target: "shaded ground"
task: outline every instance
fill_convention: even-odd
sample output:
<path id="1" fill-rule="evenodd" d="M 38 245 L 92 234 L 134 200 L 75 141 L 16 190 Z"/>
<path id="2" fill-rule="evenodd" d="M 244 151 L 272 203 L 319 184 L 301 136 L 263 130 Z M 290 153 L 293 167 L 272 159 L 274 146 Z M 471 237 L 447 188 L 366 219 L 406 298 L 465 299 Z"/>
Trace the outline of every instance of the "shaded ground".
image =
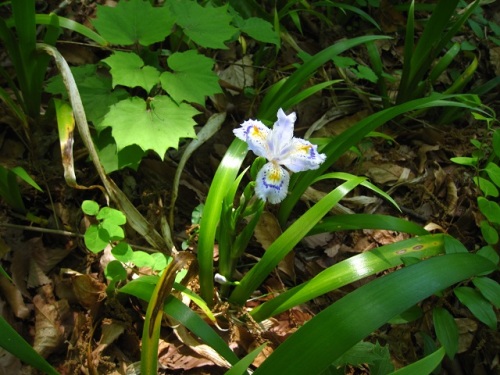
<path id="1" fill-rule="evenodd" d="M 115 374 L 124 373 L 126 366 L 140 359 L 140 339 L 145 308 L 142 303 L 132 298 L 118 300 L 106 297 L 106 282 L 99 258 L 86 249 L 80 236 L 87 226 L 80 209 L 81 202 L 89 198 L 105 204 L 99 191 L 74 190 L 64 183 L 56 126 L 51 122 L 39 129 L 33 129 L 35 144 L 29 145 L 12 130 L 19 128 L 4 107 L 0 106 L 1 139 L 0 162 L 7 167 L 23 166 L 44 189 L 44 194 L 23 186 L 23 197 L 31 212 L 40 219 L 40 223 L 29 222 L 2 203 L 0 208 L 2 264 L 17 284 L 14 288 L 3 280 L 1 285 L 5 299 L 0 298 L 0 313 L 41 352 L 45 354 L 62 374 L 79 373 Z M 361 156 L 349 152 L 336 164 L 335 169 L 368 177 L 397 201 L 403 212 L 399 213 L 387 203 L 360 188 L 338 208 L 346 212 L 391 214 L 403 217 L 434 230 L 450 233 L 472 250 L 482 246 L 478 224 L 481 218 L 476 206 L 477 191 L 472 181 L 473 171 L 449 162 L 450 157 L 470 155 L 473 150 L 470 139 L 484 140 L 488 133 L 486 127 L 465 114 L 452 123 L 436 127 L 435 120 L 440 113 L 430 111 L 417 119 L 398 119 L 379 130 L 393 139 L 367 138 L 360 144 Z M 176 215 L 175 240 L 178 245 L 186 238 L 193 209 L 204 201 L 217 165 L 233 138 L 232 129 L 255 112 L 256 104 L 242 95 L 234 97 L 226 93 L 223 98 L 218 98 L 198 120 L 201 125 L 222 102 L 230 113 L 220 132 L 194 154 L 183 173 Z M 325 235 L 304 240 L 293 255 L 280 264 L 278 271 L 260 288 L 263 296 L 310 278 L 323 269 L 354 254 L 403 239 L 405 235 L 386 231 L 366 230 Z M 339 113 L 312 133 L 312 137 L 334 136 L 376 110 L 376 106 L 364 92 L 375 91 L 372 85 L 328 64 L 316 80 L 346 78 L 348 82 L 338 91 L 326 91 L 296 107 L 298 132 L 302 136 L 311 126 L 334 109 Z M 266 340 L 276 346 L 316 313 L 368 279 L 356 284 L 318 298 L 307 305 L 282 314 L 271 321 L 271 329 L 264 331 L 248 324 L 239 326 L 228 322 L 224 317 L 235 313 L 227 306 L 219 305 L 221 332 L 240 356 Z M 112 175 L 140 211 L 157 227 L 162 210 L 160 202 L 168 202 L 171 184 L 180 152 L 171 151 L 164 162 L 152 154 L 144 160 L 137 172 L 126 170 Z M 464 308 L 451 299 L 448 308 L 455 314 L 461 332 L 460 353 L 453 362 L 446 360 L 442 372 L 452 374 L 499 374 L 500 336 L 476 322 Z M 183 332 L 165 326 L 162 336 L 160 359 L 167 373 L 215 374 L 224 372 L 210 360 L 195 352 Z M 389 344 L 394 363 L 402 366 L 421 357 L 422 341 L 415 334 L 433 323 L 425 320 L 409 325 L 387 325 L 372 335 L 371 340 Z M 361 33 L 364 25 L 354 18 L 345 24 L 325 31 L 313 17 L 304 16 L 304 35 L 291 31 L 301 48 L 310 53 L 314 53 L 342 38 Z M 385 68 L 390 72 L 401 67 L 403 15 L 388 7 L 371 12 L 393 39 L 382 46 Z M 59 46 L 71 63 L 78 65 L 98 60 L 105 52 L 62 42 Z M 266 223 L 260 226 L 248 255 L 260 257 L 266 242 L 276 236 L 271 208 Z M 480 50 L 484 55 L 471 86 L 487 81 L 499 67 L 487 45 L 481 44 Z M 82 185 L 95 185 L 97 177 L 81 144 L 76 144 L 75 155 L 79 155 L 77 177 Z M 75 3 L 60 13 L 79 21 L 93 16 L 94 4 L 87 6 Z M 298 61 L 294 51 L 284 43 L 276 65 L 278 70 Z M 223 70 L 240 57 L 237 45 L 231 45 L 228 52 L 220 56 L 218 69 Z M 303 210 L 324 191 L 329 191 L 334 186 L 325 184 L 311 191 L 299 206 Z M 7 358 L 3 365 L 5 374 L 22 371 L 15 359 Z M 130 229 L 126 237 L 130 243 L 147 248 L 147 244 Z M 498 91 L 483 98 L 484 103 L 498 109 Z M 368 64 L 363 49 L 355 49 L 350 56 Z M 349 369 L 349 373 L 367 373 L 362 367 Z M 442 77 L 443 88 L 448 84 L 450 77 Z M 56 230 L 36 232 L 32 227 Z M 197 251 L 195 242 L 189 251 Z M 72 41 L 72 34 L 62 39 Z M 424 303 L 432 307 L 432 299 Z"/>

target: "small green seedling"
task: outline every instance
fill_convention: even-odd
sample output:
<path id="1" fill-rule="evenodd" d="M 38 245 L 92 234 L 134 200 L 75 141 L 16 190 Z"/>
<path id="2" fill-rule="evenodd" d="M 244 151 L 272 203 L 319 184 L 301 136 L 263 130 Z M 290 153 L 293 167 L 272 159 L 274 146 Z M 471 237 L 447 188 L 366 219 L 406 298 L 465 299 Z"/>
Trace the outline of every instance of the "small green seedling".
<path id="1" fill-rule="evenodd" d="M 126 216 L 120 211 L 110 207 L 100 207 L 96 201 L 87 200 L 82 203 L 82 209 L 85 214 L 92 217 L 96 221 L 88 227 L 84 237 L 84 241 L 87 248 L 94 253 L 99 253 L 109 246 L 111 247 L 111 254 L 117 259 L 108 263 L 104 272 L 106 277 L 110 282 L 108 287 L 108 291 L 114 290 L 116 283 L 125 280 L 127 276 L 127 268 L 131 268 L 134 266 L 139 268 L 144 267 L 150 268 L 154 271 L 158 272 L 164 269 L 167 264 L 167 260 L 164 254 L 158 253 L 149 254 L 143 251 L 134 251 L 130 245 L 124 241 L 125 237 L 125 233 L 122 226 L 126 224 Z"/>
<path id="2" fill-rule="evenodd" d="M 493 247 L 499 243 L 500 217 L 500 205 L 498 201 L 500 184 L 500 168 L 499 164 L 500 154 L 500 129 L 492 129 L 492 125 L 497 121 L 494 116 L 489 117 L 476 113 L 472 113 L 477 120 L 485 121 L 488 130 L 493 131 L 491 140 L 470 140 L 475 149 L 470 156 L 456 157 L 451 159 L 454 163 L 474 168 L 476 173 L 473 179 L 480 193 L 477 199 L 477 204 L 480 212 L 484 217 L 479 226 L 481 233 L 486 245 L 477 252 L 497 265 L 500 259 Z M 456 296 L 472 313 L 476 318 L 492 329 L 496 329 L 497 325 L 494 308 L 500 306 L 500 284 L 482 274 L 472 280 L 475 287 L 459 287 L 454 290 Z"/>

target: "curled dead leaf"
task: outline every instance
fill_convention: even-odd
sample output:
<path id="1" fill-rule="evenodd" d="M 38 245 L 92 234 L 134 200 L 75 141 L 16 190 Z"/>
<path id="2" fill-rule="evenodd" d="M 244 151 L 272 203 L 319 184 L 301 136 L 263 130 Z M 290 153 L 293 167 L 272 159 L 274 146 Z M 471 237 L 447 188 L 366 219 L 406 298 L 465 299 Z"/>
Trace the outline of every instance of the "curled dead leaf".
<path id="1" fill-rule="evenodd" d="M 63 277 L 57 278 L 56 285 L 56 290 L 59 297 L 67 299 L 73 303 L 78 303 L 93 314 L 97 311 L 102 302 L 106 297 L 106 285 L 97 279 L 95 275 L 91 274 L 82 274 L 72 270 L 66 269 L 63 272 Z"/>
<path id="2" fill-rule="evenodd" d="M 52 292 L 52 287 L 49 285 L 40 288 L 40 293 L 33 298 L 33 303 L 35 307 L 35 334 L 33 347 L 39 354 L 45 358 L 61 347 L 71 332 L 69 320 L 71 316 L 70 308 L 68 302 L 65 300 L 56 301 Z"/>

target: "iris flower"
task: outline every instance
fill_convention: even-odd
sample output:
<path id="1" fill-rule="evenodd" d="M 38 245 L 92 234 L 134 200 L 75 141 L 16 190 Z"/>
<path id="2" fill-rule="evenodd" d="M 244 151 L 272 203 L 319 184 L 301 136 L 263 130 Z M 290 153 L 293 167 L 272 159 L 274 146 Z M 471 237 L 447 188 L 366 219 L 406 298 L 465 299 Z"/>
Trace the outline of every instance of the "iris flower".
<path id="1" fill-rule="evenodd" d="M 240 128 L 233 130 L 236 137 L 248 143 L 248 147 L 258 156 L 265 157 L 269 161 L 259 171 L 256 178 L 255 192 L 258 197 L 273 204 L 281 203 L 287 195 L 290 177 L 289 173 L 282 166 L 293 172 L 317 169 L 326 158 L 324 154 L 318 153 L 317 146 L 304 139 L 294 137 L 293 132 L 297 114 L 293 113 L 287 116 L 282 109 L 279 109 L 274 127 L 270 129 L 259 120 L 248 120 L 242 123 Z"/>

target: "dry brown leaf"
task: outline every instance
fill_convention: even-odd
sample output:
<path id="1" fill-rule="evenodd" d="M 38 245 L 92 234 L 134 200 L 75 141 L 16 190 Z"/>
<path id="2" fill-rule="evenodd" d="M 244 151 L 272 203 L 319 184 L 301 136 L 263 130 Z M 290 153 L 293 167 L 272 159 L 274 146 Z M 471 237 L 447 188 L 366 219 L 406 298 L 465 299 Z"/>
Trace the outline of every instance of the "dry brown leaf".
<path id="1" fill-rule="evenodd" d="M 281 235 L 282 231 L 277 219 L 273 214 L 267 211 L 264 211 L 261 216 L 255 228 L 254 235 L 257 240 L 265 250 Z M 293 281 L 295 280 L 295 270 L 294 263 L 295 255 L 293 251 L 290 251 L 280 262 L 278 265 L 278 269 L 286 275 Z"/>
<path id="2" fill-rule="evenodd" d="M 20 360 L 16 357 L 7 351 L 0 347 L 0 375 L 7 375 L 20 374 L 21 369 L 22 365 Z"/>
<path id="3" fill-rule="evenodd" d="M 29 267 L 28 277 L 27 282 L 27 288 L 35 288 L 44 285 L 48 284 L 52 281 L 46 276 L 39 264 L 35 260 L 30 260 Z"/>
<path id="4" fill-rule="evenodd" d="M 121 336 L 125 330 L 125 324 L 111 319 L 104 319 L 101 324 L 101 337 L 98 344 L 97 348 L 93 350 L 91 357 L 92 357 L 92 367 L 96 369 L 98 368 L 99 364 L 102 360 L 101 353 Z"/>
<path id="5" fill-rule="evenodd" d="M 56 301 L 52 292 L 52 288 L 49 284 L 39 289 L 41 293 L 34 296 L 33 303 L 35 307 L 35 334 L 33 348 L 41 355 L 46 358 L 63 344 L 67 338 L 70 332 L 70 327 L 66 325 L 70 317 L 70 308 L 68 302 L 65 300 Z"/>
<path id="6" fill-rule="evenodd" d="M 58 47 L 58 49 L 64 57 L 66 61 L 72 65 L 76 65 L 76 66 L 95 63 L 98 59 L 94 52 L 94 50 L 85 46 L 74 44 L 68 45 L 61 43 Z"/>
<path id="7" fill-rule="evenodd" d="M 451 215 L 452 214 L 453 214 L 457 207 L 458 203 L 458 190 L 455 183 L 452 178 L 448 177 L 446 180 L 446 190 L 447 194 L 446 199 L 447 213 Z"/>
<path id="8" fill-rule="evenodd" d="M 274 318 L 277 322 L 269 331 L 274 333 L 279 336 L 284 338 L 288 337 L 313 317 L 309 312 L 305 311 L 300 307 L 296 306 L 291 309 L 276 316 Z"/>
<path id="9" fill-rule="evenodd" d="M 238 95 L 245 87 L 253 87 L 254 83 L 254 73 L 253 64 L 251 56 L 246 55 L 241 59 L 236 61 L 227 68 L 221 71 L 219 74 L 220 79 L 226 82 L 235 89 L 239 89 L 239 91 L 231 90 L 229 87 L 227 90 L 230 94 L 234 95 Z"/>
<path id="10" fill-rule="evenodd" d="M 74 292 L 80 304 L 84 307 L 90 310 L 95 311 L 102 300 L 103 301 L 106 297 L 106 285 L 98 280 L 92 275 L 80 275 L 74 277 L 72 283 Z"/>
<path id="11" fill-rule="evenodd" d="M 336 244 L 332 246 L 325 249 L 324 253 L 329 257 L 331 258 L 335 257 L 338 253 L 341 246 L 340 244 Z"/>
<path id="12" fill-rule="evenodd" d="M 55 277 L 55 287 L 58 297 L 66 299 L 72 303 L 79 303 L 81 306 L 90 311 L 92 316 L 96 313 L 102 302 L 106 297 L 106 285 L 97 279 L 94 274 L 82 274 L 72 270 L 64 269 L 63 272 L 63 277 Z"/>
<path id="13" fill-rule="evenodd" d="M 500 76 L 500 46 L 494 47 L 489 49 L 490 53 L 490 63 L 493 65 L 495 73 L 496 76 Z"/>
<path id="14" fill-rule="evenodd" d="M 346 116 L 336 119 L 332 121 L 331 115 L 327 112 L 318 122 L 321 124 L 315 124 L 311 127 L 314 131 L 313 136 L 316 137 L 331 137 L 336 136 L 355 125 L 361 120 L 366 117 L 370 114 L 368 110 L 356 110 L 353 115 Z M 333 112 L 337 109 L 332 108 Z M 306 137 L 310 135 L 307 133 Z"/>
<path id="15" fill-rule="evenodd" d="M 174 328 L 174 332 L 179 340 L 193 351 L 204 358 L 217 365 L 224 368 L 230 368 L 231 364 L 211 347 L 205 344 L 198 342 L 188 331 L 183 325 L 178 325 Z"/>
<path id="16" fill-rule="evenodd" d="M 59 247 L 47 248 L 44 245 L 41 237 L 36 237 L 24 242 L 16 244 L 13 248 L 13 255 L 11 267 L 12 278 L 19 289 L 26 297 L 31 297 L 27 289 L 36 287 L 47 284 L 51 281 L 46 275 L 51 269 L 69 254 L 71 248 L 64 249 Z"/>
<path id="17" fill-rule="evenodd" d="M 358 174 L 368 176 L 375 184 L 380 185 L 386 184 L 391 185 L 397 182 L 402 182 L 414 177 L 410 177 L 411 173 L 409 169 L 398 165 L 393 163 L 375 163 L 371 161 L 366 161 L 362 163 Z"/>
<path id="18" fill-rule="evenodd" d="M 24 302 L 23 297 L 21 293 L 18 288 L 7 279 L 3 276 L 0 276 L 0 289 L 3 295 L 8 302 L 14 314 L 18 318 L 23 319 L 27 319 L 30 315 L 30 311 Z"/>
<path id="19" fill-rule="evenodd" d="M 423 144 L 419 147 L 418 151 L 419 161 L 418 171 L 420 175 L 424 172 L 427 161 L 427 153 L 431 151 L 436 151 L 440 149 L 440 145 L 433 145 Z"/>
<path id="20" fill-rule="evenodd" d="M 323 248 L 327 246 L 333 237 L 332 233 L 328 233 L 324 232 L 326 233 L 321 233 L 304 237 L 301 241 L 302 244 L 311 249 L 319 248 Z"/>
<path id="21" fill-rule="evenodd" d="M 405 240 L 410 237 L 406 234 L 387 230 L 363 230 L 363 233 L 369 235 L 377 244 L 381 245 L 385 245 Z"/>
<path id="22" fill-rule="evenodd" d="M 461 353 L 465 352 L 469 349 L 471 345 L 478 327 L 477 322 L 471 319 L 467 318 L 456 318 L 455 321 L 457 325 L 459 333 L 459 340 L 458 349 L 457 353 Z"/>
<path id="23" fill-rule="evenodd" d="M 0 237 L 0 259 L 3 259 L 5 255 L 11 251 L 11 247 L 4 241 L 3 237 Z"/>
<path id="24" fill-rule="evenodd" d="M 446 231 L 443 227 L 436 223 L 430 222 L 424 226 L 424 229 L 430 232 L 437 231 L 442 233 L 446 233 Z"/>
<path id="25" fill-rule="evenodd" d="M 255 228 L 254 234 L 256 239 L 262 246 L 265 250 L 281 235 L 282 231 L 280 226 L 277 220 L 273 214 L 267 211 L 263 211 L 261 216 Z"/>
<path id="26" fill-rule="evenodd" d="M 274 350 L 271 346 L 267 345 L 257 356 L 253 362 L 252 365 L 256 367 L 258 367 L 272 354 Z M 254 345 L 252 345 L 251 350 L 255 349 L 259 346 L 261 346 L 256 341 Z"/>
<path id="27" fill-rule="evenodd" d="M 380 16 L 380 22 L 382 29 L 385 33 L 393 33 L 402 28 L 404 29 L 406 26 L 406 20 L 402 12 L 396 9 L 391 1 L 385 0 L 380 2 L 379 14 Z"/>
<path id="28" fill-rule="evenodd" d="M 188 370 L 205 366 L 214 366 L 213 362 L 199 355 L 191 350 L 185 345 L 179 343 L 175 345 L 166 341 L 160 340 L 159 347 L 159 357 L 158 357 L 160 365 L 163 369 L 174 370 Z"/>

